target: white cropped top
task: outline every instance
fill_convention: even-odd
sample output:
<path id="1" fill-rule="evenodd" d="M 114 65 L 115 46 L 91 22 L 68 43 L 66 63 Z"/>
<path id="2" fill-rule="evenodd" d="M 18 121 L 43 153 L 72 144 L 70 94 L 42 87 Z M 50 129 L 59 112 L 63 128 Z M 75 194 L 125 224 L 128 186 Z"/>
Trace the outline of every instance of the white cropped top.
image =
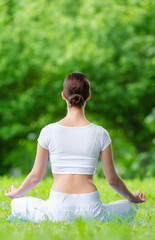
<path id="1" fill-rule="evenodd" d="M 51 165 L 52 173 L 63 174 L 88 174 L 92 175 L 95 174 L 97 163 L 100 152 L 104 150 L 111 142 L 111 140 L 108 131 L 101 126 L 91 123 L 89 125 L 81 127 L 72 127 L 64 126 L 56 122 L 55 123 L 51 123 L 45 126 L 41 131 L 39 136 L 37 140 L 42 147 L 49 151 L 49 157 Z"/>

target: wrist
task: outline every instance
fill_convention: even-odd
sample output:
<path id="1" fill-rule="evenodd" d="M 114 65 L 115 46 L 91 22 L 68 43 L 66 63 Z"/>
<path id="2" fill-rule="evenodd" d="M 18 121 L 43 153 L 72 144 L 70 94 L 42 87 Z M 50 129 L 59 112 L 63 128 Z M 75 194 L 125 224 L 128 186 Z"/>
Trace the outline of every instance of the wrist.
<path id="1" fill-rule="evenodd" d="M 15 193 L 14 191 L 13 197 L 16 198 L 23 196 L 19 193 L 18 194 L 18 189 Z"/>
<path id="2" fill-rule="evenodd" d="M 134 202 L 135 200 L 135 196 L 131 193 L 129 193 L 127 197 L 127 198 L 129 201 Z"/>

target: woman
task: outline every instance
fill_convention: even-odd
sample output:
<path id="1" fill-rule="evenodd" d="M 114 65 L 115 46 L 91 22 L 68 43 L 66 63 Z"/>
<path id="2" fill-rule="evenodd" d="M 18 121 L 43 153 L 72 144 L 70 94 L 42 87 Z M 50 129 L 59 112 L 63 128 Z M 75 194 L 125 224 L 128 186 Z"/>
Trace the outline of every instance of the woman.
<path id="1" fill-rule="evenodd" d="M 35 162 L 33 168 L 20 187 L 17 190 L 13 185 L 9 190 L 9 193 L 6 189 L 4 195 L 13 199 L 11 203 L 12 211 L 12 216 L 24 220 L 30 220 L 34 222 L 43 221 L 47 219 L 54 222 L 64 221 L 66 220 L 71 221 L 80 216 L 85 219 L 96 219 L 103 222 L 111 220 L 114 216 L 125 217 L 129 220 L 133 220 L 133 217 L 136 213 L 137 207 L 137 203 L 145 202 L 146 197 L 139 190 L 135 193 L 130 192 L 123 181 L 117 173 L 114 166 L 111 141 L 108 131 L 101 126 L 91 123 L 86 119 L 84 111 L 86 102 L 90 99 L 90 83 L 87 77 L 82 73 L 71 73 L 64 79 L 62 97 L 67 102 L 67 115 L 60 121 L 46 125 L 41 131 L 38 140 L 37 152 Z M 107 204 L 103 204 L 100 199 L 99 193 L 93 181 L 93 177 L 95 173 L 97 161 L 100 154 L 100 156 L 104 172 L 107 180 L 110 186 L 127 200 L 121 200 Z M 50 157 L 51 167 L 54 179 L 53 185 L 51 189 L 49 199 L 44 200 L 29 196 L 21 197 L 37 185 L 41 180 L 43 176 L 48 159 L 48 155 Z"/>

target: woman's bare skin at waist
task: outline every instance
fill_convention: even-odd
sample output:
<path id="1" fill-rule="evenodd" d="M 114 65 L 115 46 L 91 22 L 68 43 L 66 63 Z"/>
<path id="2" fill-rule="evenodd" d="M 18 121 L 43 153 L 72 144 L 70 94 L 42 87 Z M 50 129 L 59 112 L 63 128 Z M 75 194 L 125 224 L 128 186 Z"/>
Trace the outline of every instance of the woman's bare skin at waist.
<path id="1" fill-rule="evenodd" d="M 93 175 L 89 175 L 71 174 L 53 174 L 54 179 L 54 183 L 53 184 L 52 189 L 59 192 L 62 192 L 74 194 L 87 193 L 97 191 L 97 189 L 93 181 Z"/>

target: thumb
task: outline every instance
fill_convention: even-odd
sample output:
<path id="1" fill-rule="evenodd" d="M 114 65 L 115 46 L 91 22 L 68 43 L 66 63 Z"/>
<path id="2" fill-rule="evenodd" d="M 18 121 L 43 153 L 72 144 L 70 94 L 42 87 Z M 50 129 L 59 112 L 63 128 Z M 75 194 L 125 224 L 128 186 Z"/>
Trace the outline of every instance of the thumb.
<path id="1" fill-rule="evenodd" d="M 9 194 L 8 193 L 7 189 L 6 191 L 5 189 L 5 195 Z"/>

